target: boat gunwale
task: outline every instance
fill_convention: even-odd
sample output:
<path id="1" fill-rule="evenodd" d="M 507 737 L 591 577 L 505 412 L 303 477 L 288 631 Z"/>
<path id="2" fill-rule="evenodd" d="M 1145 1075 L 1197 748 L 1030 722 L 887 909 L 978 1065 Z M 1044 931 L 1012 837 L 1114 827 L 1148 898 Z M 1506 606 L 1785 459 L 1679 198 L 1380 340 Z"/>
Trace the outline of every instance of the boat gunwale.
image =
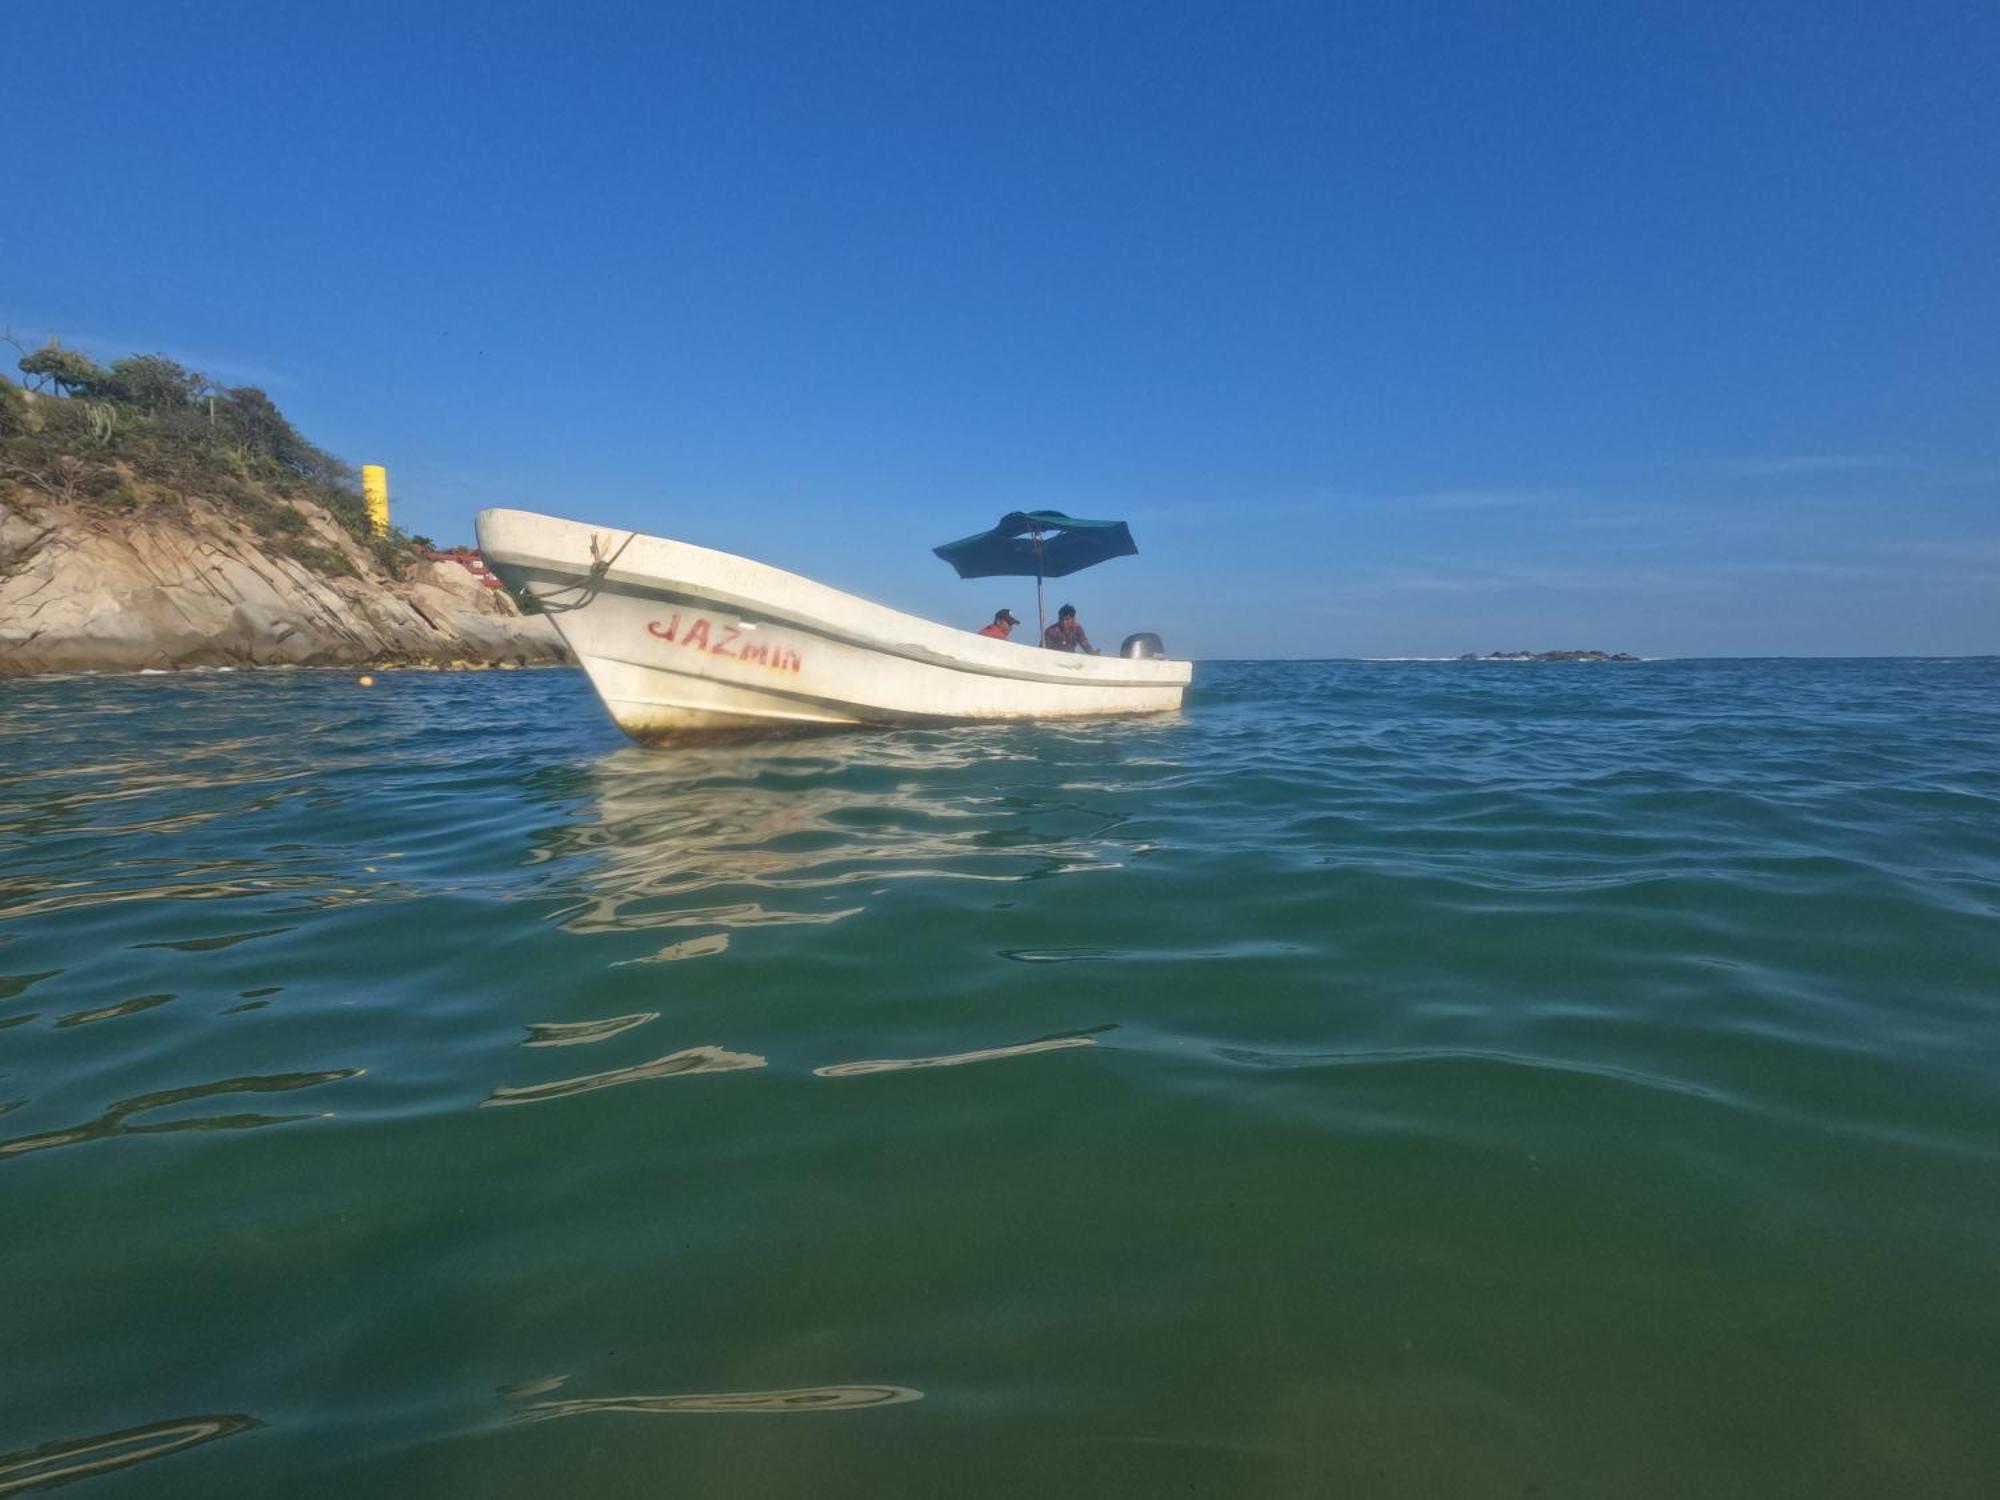
<path id="1" fill-rule="evenodd" d="M 1179 701 L 1170 706 L 1006 711 L 973 713 L 936 712 L 857 705 L 854 701 L 803 691 L 779 682 L 758 682 L 750 687 L 757 695 L 839 712 L 841 719 L 810 719 L 796 715 L 802 722 L 875 727 L 899 725 L 945 727 L 964 724 L 1111 717 L 1140 717 L 1181 711 Z M 587 653 L 589 660 L 696 682 L 721 682 L 726 686 L 746 686 L 726 680 L 681 670 L 673 666 L 596 651 Z M 703 705 L 670 704 L 674 707 L 755 717 L 744 710 L 710 709 Z M 641 701 L 618 696 L 616 701 L 644 706 Z"/>
<path id="2" fill-rule="evenodd" d="M 897 642 L 827 622 L 785 606 L 685 578 L 668 578 L 656 573 L 636 574 L 613 565 L 594 577 L 590 568 L 546 555 L 546 549 L 510 549 L 503 539 L 497 547 L 485 539 L 488 517 L 519 516 L 545 525 L 552 522 L 596 537 L 608 529 L 531 512 L 500 509 L 480 513 L 481 546 L 489 564 L 502 573 L 519 575 L 517 587 L 532 580 L 556 592 L 579 587 L 686 606 L 726 609 L 855 648 L 954 672 L 1057 686 L 1152 689 L 1190 684 L 1192 663 L 1165 658 L 1048 654 L 1061 658 L 1042 667 L 990 663 L 912 641 Z M 625 530 L 629 539 L 613 551 L 613 558 L 638 539 L 769 574 L 773 584 L 798 586 L 886 618 L 885 624 L 901 623 L 966 637 L 960 644 L 978 650 L 987 638 L 886 606 L 748 558 L 624 528 L 611 528 L 612 535 Z M 560 605 L 546 610 L 551 621 L 568 639 L 561 617 L 569 608 Z M 1043 649 L 1026 643 L 994 641 L 993 645 L 1038 651 Z"/>

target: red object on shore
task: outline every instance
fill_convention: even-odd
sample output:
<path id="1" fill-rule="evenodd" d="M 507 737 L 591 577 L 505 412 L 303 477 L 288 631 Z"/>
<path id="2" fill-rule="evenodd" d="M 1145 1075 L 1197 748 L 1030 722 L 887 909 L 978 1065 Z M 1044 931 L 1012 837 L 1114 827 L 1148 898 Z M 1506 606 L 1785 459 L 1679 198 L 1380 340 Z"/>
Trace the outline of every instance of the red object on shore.
<path id="1" fill-rule="evenodd" d="M 479 550 L 470 548 L 454 548 L 450 549 L 432 549 L 428 554 L 428 560 L 435 562 L 457 562 L 478 578 L 483 585 L 490 588 L 504 588 L 505 584 L 489 571 Z"/>

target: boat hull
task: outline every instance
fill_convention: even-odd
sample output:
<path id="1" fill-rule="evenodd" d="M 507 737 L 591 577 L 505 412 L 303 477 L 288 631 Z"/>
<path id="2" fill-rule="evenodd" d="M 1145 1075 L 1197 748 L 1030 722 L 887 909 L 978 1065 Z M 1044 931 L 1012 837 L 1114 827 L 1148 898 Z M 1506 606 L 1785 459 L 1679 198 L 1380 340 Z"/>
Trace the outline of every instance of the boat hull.
<path id="1" fill-rule="evenodd" d="M 754 561 L 669 540 L 516 510 L 487 510 L 477 518 L 480 549 L 489 566 L 513 589 L 541 602 L 619 727 L 643 743 L 846 727 L 1157 713 L 1178 710 L 1192 671 L 1188 663 L 1050 652 L 938 625 Z"/>

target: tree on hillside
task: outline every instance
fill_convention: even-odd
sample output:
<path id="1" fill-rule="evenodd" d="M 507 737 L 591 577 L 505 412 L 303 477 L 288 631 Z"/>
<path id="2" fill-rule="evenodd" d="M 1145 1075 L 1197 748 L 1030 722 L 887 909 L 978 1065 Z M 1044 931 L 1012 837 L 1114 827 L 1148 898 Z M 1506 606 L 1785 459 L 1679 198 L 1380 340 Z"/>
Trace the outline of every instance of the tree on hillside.
<path id="1" fill-rule="evenodd" d="M 18 368 L 33 380 L 35 390 L 52 388 L 60 395 L 90 396 L 98 393 L 96 388 L 105 380 L 105 373 L 89 356 L 78 351 L 63 349 L 57 340 L 52 338 L 44 346 L 19 360 Z"/>
<path id="2" fill-rule="evenodd" d="M 229 389 L 217 417 L 237 441 L 294 475 L 322 484 L 344 486 L 351 484 L 355 476 L 352 467 L 303 438 L 263 390 L 248 386 Z"/>
<path id="3" fill-rule="evenodd" d="M 163 354 L 133 356 L 115 361 L 97 384 L 97 394 L 103 398 L 125 403 L 154 414 L 183 409 L 196 403 L 210 388 L 206 377 L 188 370 Z"/>

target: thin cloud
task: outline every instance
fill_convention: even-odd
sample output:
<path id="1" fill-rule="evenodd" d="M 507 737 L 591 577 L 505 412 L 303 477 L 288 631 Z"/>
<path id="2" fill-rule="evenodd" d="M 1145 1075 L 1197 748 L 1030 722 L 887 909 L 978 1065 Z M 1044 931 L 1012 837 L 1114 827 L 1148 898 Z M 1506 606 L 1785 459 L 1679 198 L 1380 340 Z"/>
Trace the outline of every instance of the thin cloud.
<path id="1" fill-rule="evenodd" d="M 1429 513 L 1513 510 L 1567 503 L 1582 492 L 1565 488 L 1489 488 L 1471 487 L 1391 493 L 1367 491 L 1327 491 L 1312 495 L 1265 499 L 1235 497 L 1182 501 L 1155 507 L 1132 507 L 1132 514 L 1154 522 L 1219 521 L 1235 523 L 1244 509 L 1252 509 L 1263 519 L 1296 519 L 1341 515 L 1363 510 Z"/>
<path id="2" fill-rule="evenodd" d="M 1560 503 L 1573 497 L 1577 492 L 1565 489 L 1495 489 L 1467 488 L 1423 492 L 1382 502 L 1397 508 L 1432 512 L 1483 511 L 1537 507 Z"/>
<path id="3" fill-rule="evenodd" d="M 1893 455 L 1856 453 L 1773 455 L 1754 456 L 1728 461 L 1719 466 L 1724 473 L 1740 478 L 1769 478 L 1831 475 L 1892 470 L 1907 467 L 1907 461 Z"/>
<path id="4" fill-rule="evenodd" d="M 1341 582 L 1313 613 L 1346 614 L 1363 607 L 1376 611 L 1419 598 L 1524 595 L 1596 599 L 1604 597 L 1685 599 L 1712 593 L 1734 593 L 1764 587 L 1782 579 L 1802 587 L 1826 586 L 1847 590 L 1877 586 L 1907 589 L 1915 568 L 1878 566 L 1865 559 L 1779 559 L 1748 560 L 1714 565 L 1592 566 L 1553 567 L 1528 563 L 1517 567 L 1458 568 L 1434 563 L 1367 574 Z M 1953 580 L 1943 569 L 1927 572 L 1930 581 L 1943 586 Z"/>

